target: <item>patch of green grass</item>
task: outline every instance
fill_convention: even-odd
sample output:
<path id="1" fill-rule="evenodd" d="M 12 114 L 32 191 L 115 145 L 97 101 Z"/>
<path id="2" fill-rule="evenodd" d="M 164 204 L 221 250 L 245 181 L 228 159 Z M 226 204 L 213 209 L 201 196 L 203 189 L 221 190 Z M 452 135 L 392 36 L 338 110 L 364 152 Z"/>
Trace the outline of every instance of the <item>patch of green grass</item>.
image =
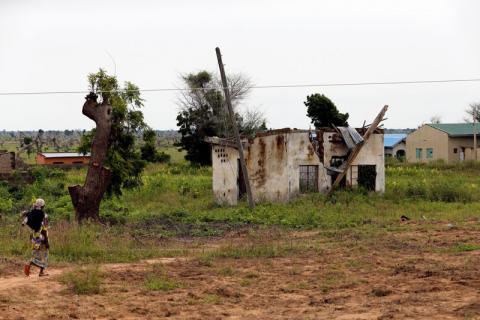
<path id="1" fill-rule="evenodd" d="M 230 267 L 222 267 L 218 272 L 219 275 L 226 276 L 233 276 L 236 272 L 237 271 Z"/>
<path id="2" fill-rule="evenodd" d="M 167 291 L 175 289 L 179 287 L 179 284 L 175 282 L 162 277 L 158 277 L 148 276 L 144 284 L 145 288 L 149 291 Z"/>
<path id="3" fill-rule="evenodd" d="M 452 249 L 453 252 L 463 252 L 480 250 L 480 245 L 472 244 L 459 244 L 455 246 Z"/>
<path id="4" fill-rule="evenodd" d="M 202 297 L 201 301 L 204 303 L 209 304 L 215 304 L 220 303 L 222 299 L 221 298 L 219 295 L 213 294 L 206 294 Z"/>
<path id="5" fill-rule="evenodd" d="M 253 243 L 249 245 L 229 245 L 220 247 L 212 250 L 205 253 L 206 257 L 215 258 L 231 258 L 235 259 L 246 258 L 272 258 L 279 257 L 284 255 L 287 249 L 283 246 L 270 243 L 265 243 L 257 244 Z"/>
<path id="6" fill-rule="evenodd" d="M 123 196 L 119 198 L 103 199 L 100 214 L 109 227 L 94 225 L 77 226 L 73 221 L 74 214 L 67 188 L 71 185 L 82 183 L 85 176 L 85 169 L 65 170 L 37 167 L 33 171 L 38 180 L 30 185 L 15 186 L 0 181 L 0 210 L 4 217 L 0 221 L 0 256 L 28 257 L 29 253 L 28 229 L 20 227 L 17 214 L 31 205 L 33 199 L 40 196 L 47 201 L 46 211 L 51 219 L 50 235 L 52 239 L 51 256 L 52 261 L 100 263 L 109 262 L 126 262 L 153 257 L 189 254 L 187 250 L 163 250 L 161 243 L 172 237 L 204 237 L 221 236 L 229 231 L 243 227 L 287 229 L 315 229 L 338 240 L 350 240 L 354 243 L 377 236 L 379 232 L 401 232 L 421 226 L 399 224 L 400 216 L 405 215 L 413 222 L 420 222 L 425 229 L 439 221 L 453 223 L 459 226 L 472 219 L 478 219 L 480 204 L 480 165 L 472 163 L 455 164 L 431 163 L 427 165 L 394 164 L 386 167 L 386 191 L 384 195 L 357 191 L 338 191 L 330 198 L 320 194 L 303 195 L 288 203 L 257 203 L 255 210 L 250 210 L 244 201 L 233 207 L 214 205 L 212 190 L 212 169 L 208 167 L 194 167 L 179 158 L 169 164 L 149 164 L 142 177 L 143 185 L 136 189 L 124 191 Z M 222 247 L 204 255 L 212 258 L 277 257 L 308 250 L 315 252 L 324 246 L 304 244 L 277 243 L 275 238 L 270 238 L 268 244 L 257 242 Z M 173 149 L 169 150 L 173 153 L 179 153 Z"/>
<path id="7" fill-rule="evenodd" d="M 66 285 L 75 293 L 80 295 L 84 295 L 99 294 L 101 290 L 102 275 L 97 265 L 84 268 L 80 267 L 66 273 L 62 275 L 61 280 Z"/>
<path id="8" fill-rule="evenodd" d="M 144 283 L 145 289 L 149 291 L 167 291 L 175 289 L 180 287 L 180 284 L 168 278 L 167 274 L 162 265 L 160 264 L 154 264 L 151 271 L 148 275 Z"/>

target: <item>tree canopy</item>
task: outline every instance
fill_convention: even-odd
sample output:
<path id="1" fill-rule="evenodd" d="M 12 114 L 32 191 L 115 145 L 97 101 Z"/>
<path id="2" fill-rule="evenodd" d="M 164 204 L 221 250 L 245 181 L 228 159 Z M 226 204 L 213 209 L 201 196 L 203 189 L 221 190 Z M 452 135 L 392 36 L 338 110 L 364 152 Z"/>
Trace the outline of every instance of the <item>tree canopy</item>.
<path id="1" fill-rule="evenodd" d="M 336 106 L 329 98 L 322 94 L 316 93 L 311 95 L 307 96 L 307 101 L 303 102 L 307 108 L 307 116 L 311 119 L 311 123 L 317 128 L 328 127 L 332 125 L 339 126 L 349 126 L 347 121 L 349 117 L 349 113 L 340 113 Z"/>
<path id="2" fill-rule="evenodd" d="M 111 129 L 108 145 L 107 157 L 105 161 L 105 165 L 111 172 L 111 180 L 107 190 L 108 195 L 122 195 L 122 188 L 131 188 L 141 185 L 141 173 L 146 164 L 136 146 L 136 141 L 135 137 L 141 133 L 141 131 L 150 129 L 144 121 L 143 112 L 139 110 L 143 105 L 144 100 L 141 98 L 139 88 L 131 82 L 125 82 L 123 88 L 120 87 L 115 76 L 108 75 L 104 70 L 101 69 L 96 73 L 89 74 L 88 79 L 91 91 L 98 94 L 100 98 L 99 105 L 106 101 L 112 106 Z M 84 153 L 90 152 L 93 139 L 95 135 L 95 128 L 82 136 L 79 152 Z"/>
<path id="3" fill-rule="evenodd" d="M 468 115 L 465 119 L 466 122 L 473 122 L 473 118 L 475 115 L 476 122 L 480 122 L 480 102 L 474 102 L 476 103 L 471 103 L 467 109 L 466 108 L 466 112 Z"/>
<path id="4" fill-rule="evenodd" d="M 178 100 L 180 106 L 180 110 L 177 116 L 177 125 L 182 139 L 175 145 L 186 151 L 185 159 L 193 163 L 203 165 L 211 165 L 211 147 L 203 140 L 209 136 L 228 137 L 233 135 L 225 105 L 222 89 L 221 81 L 215 77 L 209 71 L 201 71 L 197 73 L 192 73 L 182 76 L 182 80 L 187 86 L 189 90 L 183 92 Z M 247 97 L 251 86 L 249 79 L 242 75 L 227 75 L 227 80 L 229 87 L 233 107 L 237 109 L 238 105 Z M 236 120 L 241 133 L 250 134 L 265 127 L 265 120 L 262 114 L 258 112 L 247 112 L 243 116 L 235 109 Z"/>

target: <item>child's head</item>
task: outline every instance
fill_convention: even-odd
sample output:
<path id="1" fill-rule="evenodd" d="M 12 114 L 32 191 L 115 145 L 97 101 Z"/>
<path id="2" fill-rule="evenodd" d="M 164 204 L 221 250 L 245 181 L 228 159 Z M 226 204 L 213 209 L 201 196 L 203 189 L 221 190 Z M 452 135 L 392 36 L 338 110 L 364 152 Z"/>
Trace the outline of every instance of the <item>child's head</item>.
<path id="1" fill-rule="evenodd" d="M 34 208 L 37 209 L 43 209 L 45 205 L 45 201 L 43 199 L 39 198 L 37 199 L 36 200 L 34 204 Z"/>

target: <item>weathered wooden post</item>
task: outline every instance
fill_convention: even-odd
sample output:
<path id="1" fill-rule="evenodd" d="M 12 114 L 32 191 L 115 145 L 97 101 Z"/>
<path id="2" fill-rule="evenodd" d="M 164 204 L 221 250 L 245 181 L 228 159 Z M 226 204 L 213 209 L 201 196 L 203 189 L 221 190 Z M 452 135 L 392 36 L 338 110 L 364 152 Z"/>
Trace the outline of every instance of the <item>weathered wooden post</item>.
<path id="1" fill-rule="evenodd" d="M 230 120 L 236 140 L 238 148 L 241 167 L 245 184 L 249 206 L 252 210 L 254 207 L 254 201 L 251 190 L 245 159 L 237 124 L 235 120 L 235 116 L 232 107 L 230 94 L 226 77 L 220 49 L 217 46 L 216 53 L 220 71 L 223 89 Z"/>
<path id="2" fill-rule="evenodd" d="M 351 152 L 346 162 L 346 164 L 341 173 L 337 177 L 328 193 L 328 196 L 333 195 L 334 189 L 338 186 L 350 167 L 364 145 L 380 123 L 383 119 L 388 107 L 389 106 L 385 105 L 367 130 L 363 137 L 363 142 L 357 145 Z"/>

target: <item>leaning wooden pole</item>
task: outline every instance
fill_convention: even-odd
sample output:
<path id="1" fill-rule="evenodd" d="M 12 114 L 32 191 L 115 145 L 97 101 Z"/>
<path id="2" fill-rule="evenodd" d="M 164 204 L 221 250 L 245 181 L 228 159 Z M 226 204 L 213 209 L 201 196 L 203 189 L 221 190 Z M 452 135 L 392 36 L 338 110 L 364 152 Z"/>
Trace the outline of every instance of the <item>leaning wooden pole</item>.
<path id="1" fill-rule="evenodd" d="M 352 151 L 349 156 L 347 160 L 346 165 L 342 171 L 337 177 L 335 181 L 332 185 L 327 195 L 330 196 L 338 186 L 343 178 L 344 178 L 350 167 L 359 153 L 360 151 L 371 135 L 375 131 L 377 127 L 383 119 L 388 107 L 389 106 L 385 105 L 377 116 L 373 122 L 369 127 L 366 132 L 363 136 L 363 142 L 356 146 Z"/>
<path id="2" fill-rule="evenodd" d="M 475 108 L 473 111 L 473 132 L 474 152 L 474 160 L 476 161 L 478 160 L 477 149 L 477 134 L 476 123 L 478 115 L 477 111 Z"/>
<path id="3" fill-rule="evenodd" d="M 249 206 L 252 210 L 254 207 L 254 202 L 251 190 L 250 185 L 242 144 L 241 142 L 237 124 L 235 120 L 235 116 L 232 107 L 230 94 L 221 54 L 220 50 L 218 47 L 215 49 L 219 66 L 224 93 L 227 107 L 231 124 L 233 129 L 237 144 L 239 153 L 240 163 L 241 166 L 247 194 Z"/>

